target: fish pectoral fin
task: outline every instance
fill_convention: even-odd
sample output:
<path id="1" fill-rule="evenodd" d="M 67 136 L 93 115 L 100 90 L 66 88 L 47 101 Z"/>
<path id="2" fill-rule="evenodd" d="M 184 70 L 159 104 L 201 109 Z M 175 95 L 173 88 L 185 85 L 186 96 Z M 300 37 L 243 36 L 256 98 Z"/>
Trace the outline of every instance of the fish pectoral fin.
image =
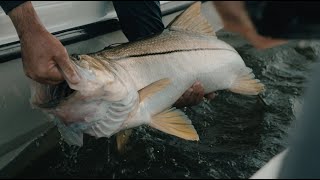
<path id="1" fill-rule="evenodd" d="M 125 149 L 126 144 L 128 143 L 130 135 L 132 134 L 132 129 L 125 129 L 127 130 L 123 130 L 117 133 L 116 138 L 117 146 L 117 150 L 121 153 L 123 153 Z"/>
<path id="2" fill-rule="evenodd" d="M 166 133 L 179 137 L 183 139 L 188 140 L 198 141 L 199 139 L 197 132 L 192 124 L 190 119 L 181 111 L 177 109 L 173 108 L 171 108 L 152 117 L 151 123 L 149 125 L 154 128 Z"/>
<path id="3" fill-rule="evenodd" d="M 161 79 L 152 83 L 144 88 L 140 90 L 139 89 L 140 102 L 141 102 L 146 98 L 150 97 L 151 96 L 157 92 L 160 91 L 169 85 L 171 82 L 169 78 L 163 78 L 165 79 Z"/>
<path id="4" fill-rule="evenodd" d="M 249 72 L 247 74 L 239 76 L 235 81 L 229 90 L 232 92 L 247 95 L 257 95 L 265 90 L 265 88 L 264 84 L 261 83 L 260 80 L 253 78 L 255 77 L 251 70 L 249 70 Z"/>
<path id="5" fill-rule="evenodd" d="M 181 14 L 174 19 L 167 27 L 171 30 L 184 31 L 198 33 L 204 35 L 216 36 L 215 35 L 215 33 L 211 25 L 210 25 L 205 17 L 201 15 L 201 2 L 197 2 L 193 4 L 188 8 Z"/>

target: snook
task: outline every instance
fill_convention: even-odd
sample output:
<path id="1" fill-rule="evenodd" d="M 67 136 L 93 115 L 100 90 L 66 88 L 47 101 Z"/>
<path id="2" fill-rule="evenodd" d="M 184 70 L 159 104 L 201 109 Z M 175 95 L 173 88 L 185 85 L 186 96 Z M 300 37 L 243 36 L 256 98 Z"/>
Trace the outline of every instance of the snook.
<path id="1" fill-rule="evenodd" d="M 48 86 L 35 83 L 33 88 L 32 104 L 48 113 L 53 114 L 60 119 L 58 124 L 62 133 L 69 138 L 71 144 L 81 145 L 83 132 L 96 137 L 109 137 L 117 133 L 119 146 L 125 142 L 128 134 L 125 130 L 142 125 L 147 125 L 169 134 L 188 140 L 199 140 L 199 136 L 187 116 L 181 111 L 170 106 L 198 79 L 202 82 L 206 93 L 221 90 L 227 90 L 246 95 L 256 95 L 264 90 L 264 85 L 255 79 L 251 69 L 247 67 L 236 50 L 216 37 L 213 29 L 200 13 L 201 3 L 197 2 L 191 6 L 175 19 L 168 26 L 162 33 L 143 40 L 125 44 L 93 54 L 81 55 L 71 58 L 77 68 L 78 72 L 82 79 L 80 83 L 75 85 L 70 83 L 57 86 Z"/>

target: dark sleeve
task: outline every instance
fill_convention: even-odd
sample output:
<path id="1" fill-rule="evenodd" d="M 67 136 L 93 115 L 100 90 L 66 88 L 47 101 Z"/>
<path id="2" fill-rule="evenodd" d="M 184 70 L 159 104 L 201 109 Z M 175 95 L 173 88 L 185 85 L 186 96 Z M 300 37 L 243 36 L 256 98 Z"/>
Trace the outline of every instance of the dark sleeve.
<path id="1" fill-rule="evenodd" d="M 17 7 L 25 2 L 28 2 L 26 1 L 0 1 L 0 5 L 7 15 L 12 9 L 13 9 Z"/>
<path id="2" fill-rule="evenodd" d="M 160 6 L 160 1 L 113 1 L 113 4 L 118 17 L 123 32 L 129 41 L 133 41 L 162 32 L 164 28 L 164 25 L 162 21 L 162 16 Z"/>
<path id="3" fill-rule="evenodd" d="M 245 1 L 247 12 L 256 28 L 259 34 L 264 36 L 283 39 L 319 39 L 320 37 L 319 31 L 320 27 L 320 20 L 317 15 L 319 11 L 320 6 L 320 2 L 314 1 L 297 1 L 293 2 L 277 1 Z"/>

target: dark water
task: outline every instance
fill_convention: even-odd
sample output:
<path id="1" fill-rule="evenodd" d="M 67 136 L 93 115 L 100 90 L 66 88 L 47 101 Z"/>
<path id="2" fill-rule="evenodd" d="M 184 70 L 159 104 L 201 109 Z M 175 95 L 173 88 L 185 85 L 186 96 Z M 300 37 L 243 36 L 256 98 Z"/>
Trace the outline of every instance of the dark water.
<path id="1" fill-rule="evenodd" d="M 64 143 L 32 163 L 19 177 L 30 178 L 136 178 L 244 178 L 250 177 L 272 157 L 282 151 L 287 145 L 288 134 L 295 121 L 295 115 L 303 101 L 302 96 L 305 88 L 305 84 L 310 74 L 310 68 L 319 54 L 320 43 L 313 42 L 301 47 L 295 41 L 283 46 L 262 51 L 256 50 L 239 36 L 221 31 L 218 36 L 236 48 L 248 66 L 252 68 L 255 74 L 266 86 L 267 90 L 261 97 L 239 95 L 224 91 L 220 92 L 216 99 L 210 102 L 206 101 L 197 106 L 183 109 L 192 121 L 200 137 L 200 142 L 189 142 L 163 133 L 147 127 L 136 128 L 131 138 L 125 153 L 120 155 L 115 149 L 115 138 L 102 138 L 97 140 L 86 136 L 85 144 L 82 148 L 70 147 Z"/>

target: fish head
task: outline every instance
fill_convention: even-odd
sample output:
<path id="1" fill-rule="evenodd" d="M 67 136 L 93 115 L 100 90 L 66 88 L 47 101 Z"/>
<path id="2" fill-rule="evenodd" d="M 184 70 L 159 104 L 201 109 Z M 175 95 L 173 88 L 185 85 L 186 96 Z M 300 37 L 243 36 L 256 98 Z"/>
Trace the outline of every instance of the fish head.
<path id="1" fill-rule="evenodd" d="M 115 71 L 111 66 L 113 65 L 107 61 L 101 60 L 100 58 L 87 55 L 71 55 L 70 58 L 73 63 L 78 74 L 80 78 L 80 82 L 76 84 L 72 84 L 71 82 L 68 82 L 68 85 L 73 89 L 79 92 L 85 96 L 95 95 L 96 96 L 98 92 L 96 91 L 100 91 L 105 87 L 113 85 L 111 84 L 116 80 L 115 75 L 114 71 Z"/>
<path id="2" fill-rule="evenodd" d="M 122 81 L 117 68 L 110 62 L 100 59 L 102 58 L 88 55 L 71 55 L 70 58 L 80 78 L 80 82 L 76 84 L 66 81 L 56 85 L 43 84 L 33 81 L 31 85 L 31 105 L 35 108 L 40 109 L 59 118 L 66 125 L 77 122 L 82 122 L 89 123 L 94 121 L 105 120 L 107 119 L 106 111 L 115 103 L 127 98 L 129 91 L 130 85 Z"/>

